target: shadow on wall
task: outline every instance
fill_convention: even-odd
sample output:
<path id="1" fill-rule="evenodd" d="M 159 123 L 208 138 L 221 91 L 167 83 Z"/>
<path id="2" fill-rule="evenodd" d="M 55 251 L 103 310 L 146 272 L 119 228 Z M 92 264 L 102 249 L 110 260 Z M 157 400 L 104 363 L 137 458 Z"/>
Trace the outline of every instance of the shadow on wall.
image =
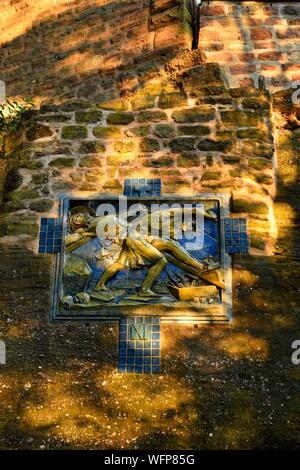
<path id="1" fill-rule="evenodd" d="M 7 342 L 8 362 L 1 372 L 0 448 L 134 448 L 161 449 L 266 448 L 299 447 L 298 389 L 299 374 L 290 361 L 290 345 L 299 331 L 299 258 L 279 256 L 242 261 L 235 257 L 235 285 L 234 322 L 228 327 L 211 327 L 191 328 L 173 325 L 164 329 L 163 377 L 123 375 L 115 372 L 117 332 L 115 327 L 92 325 L 48 325 L 49 306 L 44 293 L 50 291 L 51 258 L 33 256 L 32 251 L 13 243 L 1 249 L 1 333 Z M 116 77 L 112 57 L 107 68 L 99 73 L 98 67 L 85 71 L 80 61 L 90 51 L 84 47 L 83 11 L 76 12 L 79 19 L 74 33 L 74 9 L 57 18 L 45 21 L 6 46 L 7 51 L 13 51 L 42 34 L 40 64 L 35 64 L 35 78 L 25 70 L 32 60 L 21 52 L 25 75 L 20 82 L 23 91 L 44 98 L 55 97 L 74 98 L 77 85 L 82 99 L 114 88 Z M 137 86 L 137 76 L 150 77 L 161 68 L 152 62 L 153 52 L 132 56 L 132 49 L 124 56 L 136 70 L 120 79 L 119 83 L 126 93 Z M 285 180 L 281 194 L 282 202 L 293 206 L 295 221 L 299 210 L 293 199 L 298 190 L 297 129 L 287 129 L 284 137 L 293 139 L 293 149 L 282 169 L 288 168 L 291 154 L 296 170 L 295 179 Z M 68 36 L 84 48 L 82 53 L 75 44 L 67 46 L 66 57 L 55 57 L 56 47 L 63 49 L 63 35 L 58 34 L 63 21 L 70 22 Z M 296 253 L 300 241 L 294 238 L 295 227 L 287 226 L 282 238 L 284 246 L 290 242 Z M 8 75 L 9 94 L 19 93 L 18 82 L 22 68 L 16 65 L 15 77 Z M 110 39 L 104 38 L 112 48 L 112 24 L 103 26 Z M 47 63 L 48 70 L 42 78 L 45 60 L 49 51 L 52 58 Z M 290 143 L 284 143 L 282 148 L 291 151 Z M 163 69 L 166 59 L 160 58 Z M 141 25 L 137 25 L 136 36 Z"/>
<path id="2" fill-rule="evenodd" d="M 299 31 L 300 9 L 296 4 L 267 2 L 213 2 L 202 2 L 200 10 L 200 28 L 199 47 L 205 51 L 209 62 L 218 62 L 226 67 L 229 82 L 231 86 L 258 86 L 261 82 L 270 90 L 277 91 L 283 88 L 290 87 L 292 82 L 300 78 L 300 58 L 298 45 L 299 39 Z"/>
<path id="3" fill-rule="evenodd" d="M 180 8 L 177 0 L 156 6 L 156 1 L 151 9 L 149 0 L 142 1 L 138 0 L 114 2 L 101 0 L 97 2 L 86 2 L 87 7 L 80 7 L 75 1 L 73 7 L 69 8 L 70 3 L 62 3 L 48 12 L 42 12 L 32 21 L 31 17 L 27 18 L 31 10 L 35 11 L 32 5 L 24 10 L 24 23 L 20 22 L 19 15 L 6 22 L 6 28 L 1 34 L 3 42 L 0 75 L 6 82 L 8 96 L 25 93 L 35 97 L 63 96 L 68 97 L 76 96 L 77 87 L 84 82 L 84 86 L 80 94 L 86 96 L 94 91 L 111 89 L 118 80 L 118 86 L 122 89 L 130 79 L 135 83 L 136 77 L 156 68 L 152 61 L 171 49 L 190 48 L 190 41 L 186 17 L 187 13 Z M 134 68 L 135 74 L 127 76 L 125 71 L 128 67 Z M 117 71 L 123 71 L 119 77 L 115 76 Z M 89 82 L 94 84 L 89 88 Z"/>

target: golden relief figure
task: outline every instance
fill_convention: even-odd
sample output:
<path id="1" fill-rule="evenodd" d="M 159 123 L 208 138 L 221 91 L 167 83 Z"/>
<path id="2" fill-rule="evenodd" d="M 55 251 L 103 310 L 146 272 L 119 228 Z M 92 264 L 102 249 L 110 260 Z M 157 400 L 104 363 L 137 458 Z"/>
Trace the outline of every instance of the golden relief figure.
<path id="1" fill-rule="evenodd" d="M 194 279 L 203 280 L 215 288 L 225 289 L 221 273 L 210 260 L 203 262 L 194 257 L 171 236 L 175 236 L 174 221 L 175 217 L 184 211 L 201 212 L 201 216 L 216 222 L 217 218 L 216 213 L 196 208 L 175 208 L 157 210 L 152 216 L 147 215 L 140 219 L 140 231 L 134 224 L 129 223 L 120 216 L 112 215 L 96 216 L 95 211 L 86 206 L 77 206 L 69 212 L 68 223 L 69 232 L 66 238 L 66 252 L 71 253 L 97 236 L 101 247 L 97 255 L 98 263 L 104 269 L 95 287 L 95 292 L 103 292 L 107 291 L 106 283 L 118 273 L 125 270 L 146 268 L 146 274 L 138 290 L 137 298 L 146 300 L 161 296 L 152 290 L 154 284 L 169 263 L 171 263 L 190 275 Z M 156 225 L 157 233 L 162 231 L 164 223 L 168 223 L 171 219 L 171 232 L 169 237 L 160 237 L 149 234 L 148 226 Z M 173 296 L 174 289 L 169 289 Z"/>

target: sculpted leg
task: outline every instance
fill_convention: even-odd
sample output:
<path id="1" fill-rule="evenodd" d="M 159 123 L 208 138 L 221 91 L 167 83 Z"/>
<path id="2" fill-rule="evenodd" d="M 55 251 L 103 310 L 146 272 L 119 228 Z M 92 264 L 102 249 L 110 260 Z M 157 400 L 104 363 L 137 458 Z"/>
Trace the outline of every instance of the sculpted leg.
<path id="1" fill-rule="evenodd" d="M 149 269 L 140 289 L 139 294 L 141 296 L 158 296 L 160 295 L 154 293 L 151 289 L 155 281 L 159 276 L 168 263 L 165 257 L 162 257 Z"/>
<path id="2" fill-rule="evenodd" d="M 203 264 L 194 258 L 178 243 L 172 240 L 156 239 L 152 239 L 152 243 L 158 250 L 171 253 L 174 257 L 186 264 L 192 267 L 201 271 L 205 269 Z"/>
<path id="3" fill-rule="evenodd" d="M 95 288 L 95 290 L 101 291 L 102 290 L 106 290 L 106 288 L 105 283 L 125 267 L 120 263 L 117 262 L 108 267 L 103 273 L 100 278 Z"/>

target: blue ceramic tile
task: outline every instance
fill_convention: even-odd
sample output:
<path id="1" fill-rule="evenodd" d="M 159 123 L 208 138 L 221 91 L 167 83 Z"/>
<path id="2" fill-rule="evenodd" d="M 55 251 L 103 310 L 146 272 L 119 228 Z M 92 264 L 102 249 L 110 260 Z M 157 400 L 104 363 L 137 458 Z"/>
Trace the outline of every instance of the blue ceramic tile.
<path id="1" fill-rule="evenodd" d="M 42 218 L 40 224 L 39 252 L 42 253 L 60 253 L 62 244 L 62 218 Z"/>
<path id="2" fill-rule="evenodd" d="M 156 372 L 153 373 L 159 372 L 160 362 L 160 317 L 150 317 L 128 317 L 120 320 L 119 340 L 119 372 L 151 373 L 154 366 L 156 367 Z"/>
<path id="3" fill-rule="evenodd" d="M 142 178 L 140 179 L 132 178 L 130 179 L 125 179 L 124 184 L 124 195 L 131 197 L 142 197 L 140 196 L 147 197 L 160 196 L 161 192 L 161 179 L 148 179 Z"/>
<path id="4" fill-rule="evenodd" d="M 224 218 L 225 238 L 225 249 L 226 253 L 242 253 L 244 254 L 248 252 L 248 236 L 246 219 L 240 218 Z"/>

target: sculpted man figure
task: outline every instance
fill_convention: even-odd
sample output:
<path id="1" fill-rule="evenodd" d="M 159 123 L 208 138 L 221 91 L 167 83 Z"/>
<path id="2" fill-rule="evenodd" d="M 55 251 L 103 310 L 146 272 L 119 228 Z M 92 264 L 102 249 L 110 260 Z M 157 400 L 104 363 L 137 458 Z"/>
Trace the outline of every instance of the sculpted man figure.
<path id="1" fill-rule="evenodd" d="M 97 235 L 100 242 L 101 248 L 97 257 L 104 270 L 96 286 L 96 291 L 106 290 L 106 282 L 119 272 L 125 269 L 137 269 L 147 266 L 147 273 L 139 290 L 139 296 L 150 297 L 156 297 L 160 295 L 152 291 L 152 287 L 154 283 L 169 262 L 174 264 L 186 271 L 220 288 L 224 288 L 224 284 L 220 277 L 219 270 L 209 270 L 209 266 L 199 261 L 194 257 L 176 241 L 170 238 L 153 237 L 144 232 L 137 231 L 136 226 L 118 216 L 110 215 L 95 217 L 88 209 L 69 216 L 69 228 L 72 233 L 67 237 L 66 242 L 67 252 L 71 251 Z M 203 216 L 215 219 L 215 214 L 204 212 Z"/>

